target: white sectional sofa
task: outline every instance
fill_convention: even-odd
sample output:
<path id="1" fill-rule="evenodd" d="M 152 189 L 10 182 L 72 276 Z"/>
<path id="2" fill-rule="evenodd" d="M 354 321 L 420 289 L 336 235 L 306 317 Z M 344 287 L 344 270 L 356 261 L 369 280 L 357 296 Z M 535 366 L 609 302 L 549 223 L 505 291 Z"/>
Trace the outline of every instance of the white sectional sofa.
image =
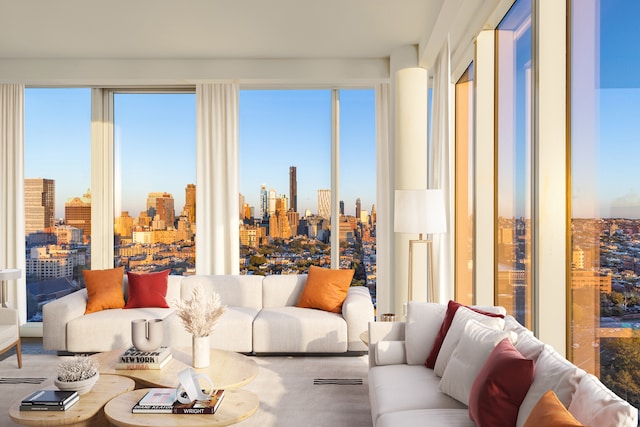
<path id="1" fill-rule="evenodd" d="M 171 308 L 108 309 L 84 315 L 88 298 L 85 288 L 43 306 L 43 344 L 45 349 L 77 353 L 107 351 L 131 346 L 131 321 L 135 319 L 164 319 L 164 344 L 172 346 L 191 346 L 191 335 L 186 331 L 173 309 L 173 300 L 191 298 L 193 287 L 200 284 L 205 292 L 217 292 L 228 309 L 218 322 L 210 339 L 210 347 L 239 352 L 260 354 L 265 353 L 330 353 L 365 352 L 367 348 L 358 337 L 367 328 L 374 315 L 372 301 L 367 289 L 363 287 L 350 287 L 342 307 L 342 313 L 335 313 L 296 306 L 306 282 L 307 275 L 270 276 L 211 275 L 177 276 L 169 275 L 166 300 Z M 126 300 L 128 284 L 126 274 L 122 285 Z"/>
<path id="2" fill-rule="evenodd" d="M 460 363 L 460 359 L 484 362 L 484 357 L 480 356 L 486 343 L 464 348 L 470 341 L 467 332 L 474 329 L 482 330 L 477 321 L 466 320 L 462 336 L 456 344 L 453 334 L 449 343 L 452 326 L 447 334 L 434 369 L 427 368 L 425 364 L 444 319 L 448 305 L 412 302 L 407 305 L 407 322 L 371 322 L 369 326 L 369 390 L 373 427 L 405 427 L 429 425 L 462 427 L 478 425 L 470 417 L 471 396 L 463 383 L 475 383 L 476 376 L 467 373 L 480 371 L 483 367 Z M 544 393 L 553 390 L 563 407 L 583 425 L 594 427 L 636 427 L 638 423 L 637 410 L 605 387 L 597 378 L 572 364 L 538 339 L 511 316 L 504 316 L 504 320 L 491 326 L 497 331 L 487 332 L 492 335 L 504 334 L 524 358 L 533 360 L 532 381 L 522 378 L 526 385 L 524 399 L 515 407 L 516 427 L 523 427 L 529 417 L 534 418 L 532 411 Z M 502 307 L 482 307 L 486 311 L 505 314 Z M 492 427 L 514 425 L 512 420 L 510 424 L 488 423 Z M 493 342 L 490 347 L 496 349 Z M 441 374 L 436 373 L 439 367 Z"/>

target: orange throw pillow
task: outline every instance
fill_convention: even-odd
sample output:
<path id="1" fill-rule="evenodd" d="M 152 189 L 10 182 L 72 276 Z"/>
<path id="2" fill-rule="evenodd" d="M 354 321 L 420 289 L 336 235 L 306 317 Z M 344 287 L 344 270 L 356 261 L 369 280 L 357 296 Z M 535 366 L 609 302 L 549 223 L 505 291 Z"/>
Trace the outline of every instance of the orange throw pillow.
<path id="1" fill-rule="evenodd" d="M 577 421 L 573 415 L 566 409 L 553 390 L 549 390 L 541 397 L 532 410 L 523 427 L 539 427 L 543 426 L 566 427 L 585 427 L 581 423 Z"/>
<path id="2" fill-rule="evenodd" d="M 88 296 L 88 300 L 85 312 L 87 314 L 107 309 L 118 308 L 123 308 L 125 304 L 122 286 L 124 271 L 124 267 L 104 270 L 83 270 L 83 274 Z"/>
<path id="3" fill-rule="evenodd" d="M 298 307 L 318 309 L 336 313 L 340 313 L 354 274 L 356 270 L 343 270 L 329 269 L 312 266 L 310 268 L 305 286 L 297 305 Z"/>

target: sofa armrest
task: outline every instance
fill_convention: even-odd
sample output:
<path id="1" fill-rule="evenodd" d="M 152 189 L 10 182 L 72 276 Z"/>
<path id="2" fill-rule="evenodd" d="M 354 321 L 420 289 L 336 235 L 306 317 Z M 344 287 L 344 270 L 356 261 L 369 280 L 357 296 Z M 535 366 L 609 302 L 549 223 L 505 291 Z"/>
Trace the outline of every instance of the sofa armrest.
<path id="1" fill-rule="evenodd" d="M 43 319 L 43 345 L 44 349 L 48 350 L 67 351 L 67 338 L 66 334 L 67 328 L 67 323 L 71 320 L 80 317 L 84 315 L 88 299 L 87 293 L 86 289 L 82 289 L 46 304 L 42 307 Z"/>
<path id="2" fill-rule="evenodd" d="M 369 347 L 369 366 L 372 367 L 377 365 L 375 360 L 376 346 L 380 341 L 405 341 L 405 322 L 372 322 L 374 321 L 368 323 L 369 339 L 368 343 Z"/>
<path id="3" fill-rule="evenodd" d="M 372 300 L 368 288 L 361 286 L 352 286 L 349 289 L 342 307 L 342 314 L 347 324 L 348 351 L 367 351 L 367 347 L 360 338 L 360 335 L 367 330 L 369 322 L 373 321 L 374 317 L 374 310 Z"/>
<path id="4" fill-rule="evenodd" d="M 6 325 L 7 324 L 15 324 L 16 328 L 19 324 L 18 314 L 17 310 L 9 308 L 0 308 L 0 324 Z"/>

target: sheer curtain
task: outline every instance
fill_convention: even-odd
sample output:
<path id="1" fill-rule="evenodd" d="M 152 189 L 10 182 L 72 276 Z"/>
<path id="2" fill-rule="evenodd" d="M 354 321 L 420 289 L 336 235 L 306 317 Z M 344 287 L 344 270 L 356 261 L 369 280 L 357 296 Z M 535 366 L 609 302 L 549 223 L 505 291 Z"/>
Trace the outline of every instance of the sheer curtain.
<path id="1" fill-rule="evenodd" d="M 395 186 L 392 180 L 392 166 L 395 161 L 389 146 L 390 136 L 390 83 L 381 83 L 375 85 L 376 129 L 376 178 L 377 182 L 376 205 L 377 218 L 376 229 L 377 275 L 377 294 L 378 307 L 388 307 L 383 311 L 390 311 L 392 304 L 392 290 L 391 286 L 393 275 L 392 267 L 393 263 L 392 249 L 393 243 L 392 211 L 394 190 Z"/>
<path id="2" fill-rule="evenodd" d="M 453 203 L 452 190 L 454 167 L 453 162 L 454 156 L 451 138 L 454 133 L 451 128 L 452 124 L 451 102 L 453 86 L 450 82 L 450 58 L 449 45 L 447 39 L 434 64 L 434 69 L 431 144 L 429 154 L 429 188 L 442 189 L 444 193 L 447 219 L 447 233 L 433 235 L 434 257 L 434 272 L 436 283 L 436 301 L 445 302 L 454 298 L 453 285 L 453 240 Z"/>
<path id="3" fill-rule="evenodd" d="M 217 84 L 196 84 L 196 129 L 197 146 L 196 174 L 197 178 L 196 195 L 196 216 L 197 220 L 196 239 L 196 268 L 198 274 L 239 274 L 239 204 L 238 169 L 238 109 L 239 89 L 237 83 L 221 83 Z"/>
<path id="4" fill-rule="evenodd" d="M 21 268 L 23 278 L 18 282 L 23 284 L 25 267 L 24 220 L 24 168 L 24 151 L 23 147 L 24 133 L 24 85 L 16 84 L 0 84 L 0 268 Z M 14 307 L 18 307 L 17 302 L 25 299 L 25 290 L 23 286 L 18 286 L 17 292 L 9 286 L 8 293 L 8 299 Z M 26 307 L 20 307 L 20 319 L 26 319 Z"/>

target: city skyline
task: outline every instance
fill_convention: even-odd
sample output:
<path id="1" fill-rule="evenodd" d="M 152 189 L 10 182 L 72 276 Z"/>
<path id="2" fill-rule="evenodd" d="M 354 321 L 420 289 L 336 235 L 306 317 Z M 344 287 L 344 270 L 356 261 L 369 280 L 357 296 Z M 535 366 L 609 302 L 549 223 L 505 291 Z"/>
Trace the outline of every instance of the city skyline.
<path id="1" fill-rule="evenodd" d="M 258 206 L 260 185 L 266 184 L 281 194 L 289 193 L 289 167 L 295 165 L 297 169 L 298 212 L 317 211 L 317 189 L 331 187 L 330 172 L 330 90 L 240 90 L 239 146 L 239 190 L 251 206 Z M 184 187 L 189 183 L 195 183 L 195 94 L 127 94 L 115 94 L 115 174 L 115 213 L 126 211 L 136 215 L 144 209 L 143 201 L 148 193 L 164 191 L 173 194 L 177 206 L 184 206 Z M 83 196 L 91 186 L 91 90 L 87 88 L 25 88 L 25 178 L 43 178 L 56 180 L 55 218 L 64 217 L 64 204 L 68 199 Z M 368 210 L 375 202 L 375 110 L 373 89 L 341 90 L 341 200 L 354 202 L 346 203 L 347 213 L 355 215 L 355 201 L 359 196 Z"/>

